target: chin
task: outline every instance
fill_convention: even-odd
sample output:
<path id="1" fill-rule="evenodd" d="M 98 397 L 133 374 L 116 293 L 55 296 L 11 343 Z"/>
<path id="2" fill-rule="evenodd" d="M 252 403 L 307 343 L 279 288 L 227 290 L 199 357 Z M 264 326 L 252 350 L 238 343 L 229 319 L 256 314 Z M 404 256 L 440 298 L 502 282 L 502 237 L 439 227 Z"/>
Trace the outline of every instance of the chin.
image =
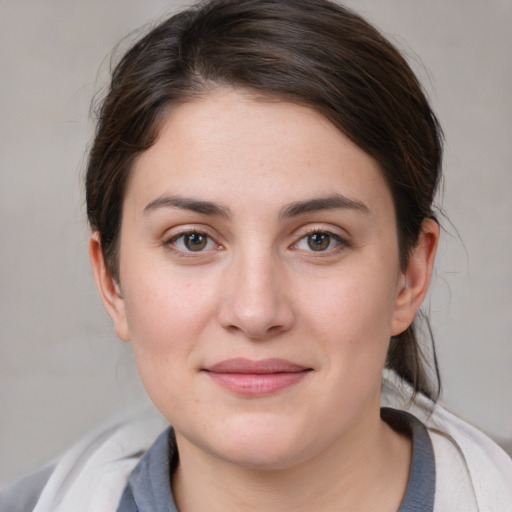
<path id="1" fill-rule="evenodd" d="M 308 458 L 307 453 L 312 447 L 308 449 L 307 430 L 297 425 L 293 425 L 289 419 L 267 413 L 246 415 L 225 421 L 220 428 L 209 431 L 208 438 L 187 436 L 188 441 L 192 443 L 201 450 L 209 453 L 219 459 L 234 465 L 251 470 L 265 471 L 285 469 L 298 464 Z"/>
<path id="2" fill-rule="evenodd" d="M 265 444 L 265 439 L 256 445 L 256 441 L 243 443 L 233 443 L 228 447 L 218 447 L 215 455 L 228 463 L 247 470 L 258 471 L 275 471 L 287 469 L 301 463 L 303 458 L 308 458 L 297 451 L 297 445 L 291 446 L 284 446 L 275 442 L 275 437 L 269 444 Z"/>

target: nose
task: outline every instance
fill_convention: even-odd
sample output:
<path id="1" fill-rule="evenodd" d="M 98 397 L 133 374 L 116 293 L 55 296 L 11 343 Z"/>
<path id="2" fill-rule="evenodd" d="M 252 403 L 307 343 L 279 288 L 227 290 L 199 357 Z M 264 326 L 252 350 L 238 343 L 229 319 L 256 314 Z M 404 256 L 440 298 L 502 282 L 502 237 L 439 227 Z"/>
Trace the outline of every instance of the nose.
<path id="1" fill-rule="evenodd" d="M 225 273 L 222 285 L 222 298 L 218 312 L 218 317 L 222 327 L 232 332 L 242 334 L 252 340 L 263 340 L 272 338 L 283 332 L 290 330 L 295 320 L 295 315 L 283 270 L 279 265 L 275 258 L 269 255 L 243 255 L 231 262 Z"/>

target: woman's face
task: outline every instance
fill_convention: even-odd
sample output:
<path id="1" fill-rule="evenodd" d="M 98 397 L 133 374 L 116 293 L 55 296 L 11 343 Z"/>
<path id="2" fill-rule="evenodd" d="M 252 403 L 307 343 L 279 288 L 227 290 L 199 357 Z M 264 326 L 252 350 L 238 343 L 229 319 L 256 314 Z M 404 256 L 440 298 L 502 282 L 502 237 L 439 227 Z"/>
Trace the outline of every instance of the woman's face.
<path id="1" fill-rule="evenodd" d="M 312 458 L 378 421 L 380 381 L 390 336 L 406 328 L 401 307 L 406 280 L 400 269 L 393 200 L 376 162 L 316 112 L 308 108 L 284 102 L 256 100 L 247 94 L 222 90 L 174 109 L 164 124 L 157 142 L 137 160 L 126 191 L 120 240 L 120 282 L 108 307 L 120 337 L 131 341 L 138 370 L 151 399 L 176 430 L 179 444 L 203 454 L 250 467 L 267 468 L 286 467 Z"/>

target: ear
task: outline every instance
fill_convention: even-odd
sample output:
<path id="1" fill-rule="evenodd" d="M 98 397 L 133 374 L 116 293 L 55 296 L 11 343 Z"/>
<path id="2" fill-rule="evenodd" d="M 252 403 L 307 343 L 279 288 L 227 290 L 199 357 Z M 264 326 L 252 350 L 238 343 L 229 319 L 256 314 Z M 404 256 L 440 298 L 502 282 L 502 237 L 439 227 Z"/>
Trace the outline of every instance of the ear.
<path id="1" fill-rule="evenodd" d="M 130 335 L 126 315 L 125 301 L 122 295 L 119 283 L 112 277 L 104 259 L 99 233 L 96 231 L 91 236 L 89 242 L 89 254 L 94 277 L 101 299 L 106 310 L 113 322 L 115 330 L 119 338 L 125 341 L 130 340 Z"/>
<path id="2" fill-rule="evenodd" d="M 425 219 L 422 224 L 420 233 L 418 243 L 410 255 L 407 267 L 405 271 L 400 278 L 397 294 L 392 322 L 391 335 L 395 336 L 405 331 L 412 323 L 416 313 L 420 307 L 427 293 L 429 286 L 436 252 L 439 239 L 439 226 L 433 219 Z"/>

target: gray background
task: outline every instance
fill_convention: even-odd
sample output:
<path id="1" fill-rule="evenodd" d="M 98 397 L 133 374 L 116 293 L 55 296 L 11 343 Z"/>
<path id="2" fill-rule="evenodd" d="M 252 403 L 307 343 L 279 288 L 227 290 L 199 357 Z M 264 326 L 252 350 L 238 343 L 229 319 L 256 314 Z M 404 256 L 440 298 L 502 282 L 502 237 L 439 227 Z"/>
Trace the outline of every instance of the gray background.
<path id="1" fill-rule="evenodd" d="M 95 426 L 138 407 L 146 400 L 136 377 L 129 346 L 117 340 L 96 295 L 87 260 L 87 231 L 79 176 L 93 125 L 88 116 L 90 100 L 104 85 L 110 49 L 128 32 L 172 10 L 174 3 L 160 0 L 0 0 L 0 484 L 39 466 Z M 444 384 L 443 400 L 449 407 L 505 444 L 512 439 L 512 140 L 512 0 L 355 0 L 348 2 L 375 23 L 407 53 L 429 93 L 447 134 L 445 191 L 442 204 L 449 217 L 440 250 L 430 307 Z"/>

